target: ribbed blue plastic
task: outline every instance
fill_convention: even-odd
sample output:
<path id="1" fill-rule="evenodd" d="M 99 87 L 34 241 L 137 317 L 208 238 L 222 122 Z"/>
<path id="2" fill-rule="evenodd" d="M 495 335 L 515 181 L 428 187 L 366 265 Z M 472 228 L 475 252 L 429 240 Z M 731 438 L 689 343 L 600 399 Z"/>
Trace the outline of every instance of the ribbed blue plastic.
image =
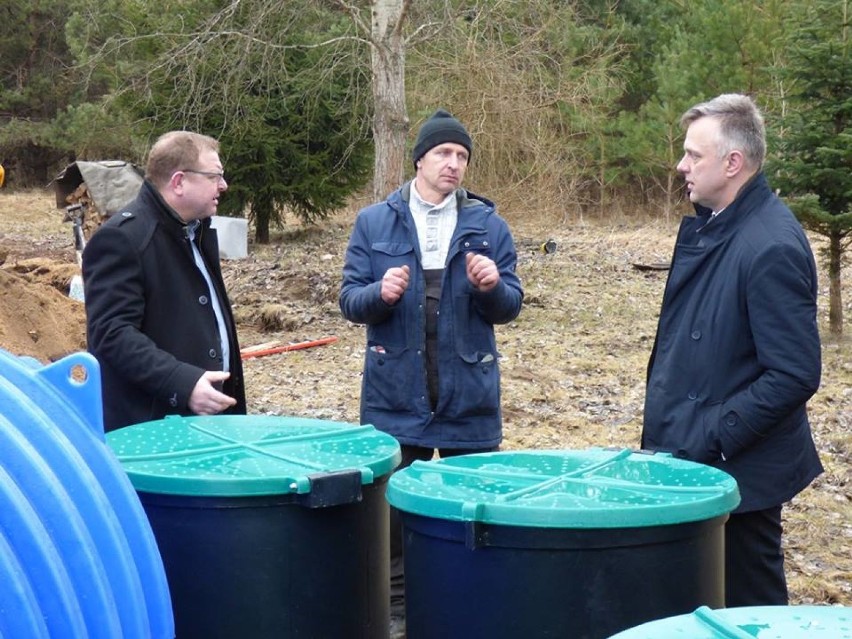
<path id="1" fill-rule="evenodd" d="M 12 615 L 0 615 L 0 637 L 90 639 L 173 639 L 174 633 L 173 615 L 163 564 L 146 515 L 127 476 L 104 441 L 98 363 L 90 354 L 76 353 L 48 366 L 0 350 L 0 539 L 0 609 L 17 611 Z"/>

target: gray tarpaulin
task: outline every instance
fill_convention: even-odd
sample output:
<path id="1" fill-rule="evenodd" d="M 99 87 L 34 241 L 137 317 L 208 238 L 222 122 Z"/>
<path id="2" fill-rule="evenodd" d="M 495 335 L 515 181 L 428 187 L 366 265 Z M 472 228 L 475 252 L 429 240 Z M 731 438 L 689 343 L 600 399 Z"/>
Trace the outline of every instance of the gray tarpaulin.
<path id="1" fill-rule="evenodd" d="M 142 172 L 132 163 L 120 161 L 77 161 L 67 166 L 54 180 L 57 208 L 66 208 L 70 203 L 65 199 L 77 189 L 81 183 L 85 182 L 96 209 L 103 216 L 108 217 L 114 214 L 135 197 L 143 181 Z"/>
<path id="2" fill-rule="evenodd" d="M 120 161 L 100 161 L 96 162 L 78 161 L 67 166 L 53 181 L 55 191 L 57 208 L 66 209 L 71 203 L 66 200 L 82 183 L 86 183 L 87 190 L 100 219 L 94 218 L 95 226 L 84 228 L 82 232 L 86 234 L 93 233 L 98 224 L 118 212 L 136 196 L 143 182 L 143 172 L 131 163 Z M 228 259 L 243 258 L 247 256 L 247 220 L 237 218 L 227 218 L 216 216 L 213 220 L 213 225 L 218 231 L 221 258 Z M 84 242 L 77 243 L 79 251 Z"/>

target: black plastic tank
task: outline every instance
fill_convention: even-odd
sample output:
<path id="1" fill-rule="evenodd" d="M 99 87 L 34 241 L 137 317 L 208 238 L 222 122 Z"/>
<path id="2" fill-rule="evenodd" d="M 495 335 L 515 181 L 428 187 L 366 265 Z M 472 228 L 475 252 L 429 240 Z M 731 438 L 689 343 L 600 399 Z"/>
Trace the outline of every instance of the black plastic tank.
<path id="1" fill-rule="evenodd" d="M 601 639 L 646 621 L 692 611 L 701 605 L 724 606 L 724 522 L 740 501 L 735 479 L 717 469 L 659 454 L 640 454 L 625 450 L 590 449 L 583 451 L 525 451 L 486 453 L 415 463 L 391 476 L 387 494 L 390 504 L 400 510 L 403 524 L 407 639 L 487 637 L 491 639 L 540 638 Z"/>
<path id="2" fill-rule="evenodd" d="M 173 417 L 131 426 L 108 433 L 108 440 L 136 489 L 156 537 L 170 587 L 178 639 L 387 638 L 389 619 L 389 563 L 388 508 L 384 495 L 388 477 L 401 458 L 397 440 L 368 426 L 289 417 L 255 416 L 214 416 L 210 417 Z"/>

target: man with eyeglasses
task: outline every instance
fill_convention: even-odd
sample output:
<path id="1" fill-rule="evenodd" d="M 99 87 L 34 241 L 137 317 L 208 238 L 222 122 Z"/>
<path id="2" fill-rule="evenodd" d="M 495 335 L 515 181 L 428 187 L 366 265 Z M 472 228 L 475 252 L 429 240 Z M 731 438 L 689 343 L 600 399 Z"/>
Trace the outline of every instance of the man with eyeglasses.
<path id="1" fill-rule="evenodd" d="M 83 273 L 87 322 L 88 349 L 100 363 L 103 395 L 104 425 L 106 431 L 175 414 L 184 415 L 244 414 L 246 410 L 244 382 L 235 323 L 221 273 L 216 232 L 211 226 L 211 217 L 216 214 L 220 196 L 228 188 L 218 153 L 219 145 L 214 138 L 186 131 L 175 131 L 162 135 L 150 149 L 144 182 L 136 198 L 95 232 L 83 253 Z"/>

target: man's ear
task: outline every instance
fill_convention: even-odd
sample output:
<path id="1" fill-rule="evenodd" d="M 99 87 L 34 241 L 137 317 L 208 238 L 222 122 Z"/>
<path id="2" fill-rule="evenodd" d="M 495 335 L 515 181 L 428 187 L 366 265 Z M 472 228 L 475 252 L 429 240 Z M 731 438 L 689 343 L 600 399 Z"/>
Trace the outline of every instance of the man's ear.
<path id="1" fill-rule="evenodd" d="M 181 171 L 177 171 L 171 175 L 168 185 L 173 192 L 177 193 L 181 193 L 183 189 L 183 182 L 185 178 L 185 174 Z"/>
<path id="2" fill-rule="evenodd" d="M 729 152 L 726 161 L 726 174 L 730 177 L 734 177 L 743 171 L 745 167 L 745 158 L 743 152 L 735 149 Z"/>

